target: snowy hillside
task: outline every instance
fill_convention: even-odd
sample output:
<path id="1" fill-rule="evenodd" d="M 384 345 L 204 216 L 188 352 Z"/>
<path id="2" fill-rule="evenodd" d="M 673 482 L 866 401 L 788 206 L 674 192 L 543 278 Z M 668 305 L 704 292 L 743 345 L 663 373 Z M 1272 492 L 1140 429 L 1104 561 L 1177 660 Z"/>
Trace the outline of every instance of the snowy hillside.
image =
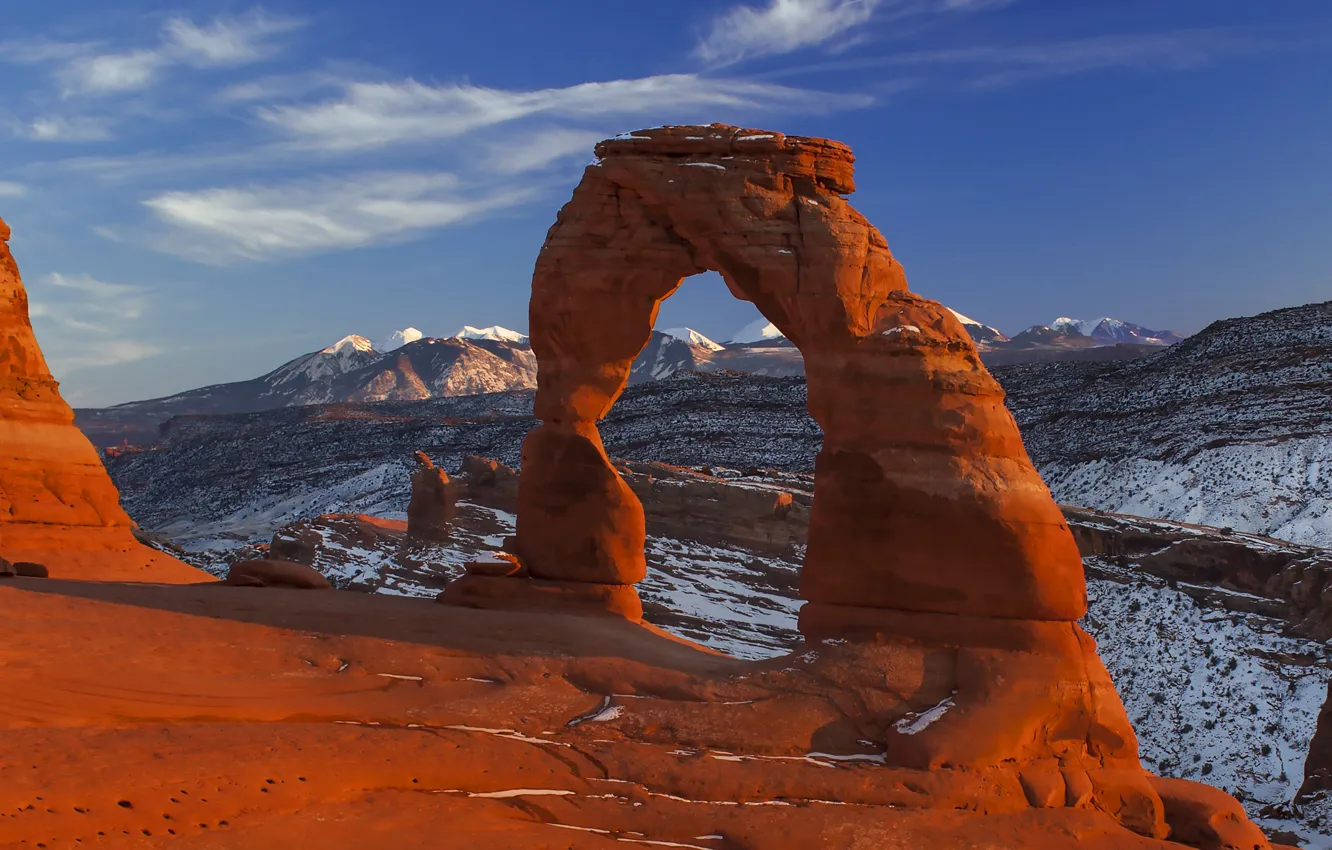
<path id="1" fill-rule="evenodd" d="M 1304 543 L 1332 546 L 1332 301 L 1215 323 L 1194 337 L 1149 357 L 1113 363 L 1048 363 L 1003 367 L 994 372 L 1009 393 L 1009 405 L 1022 427 L 1028 449 L 1059 501 L 1115 511 L 1239 529 Z"/>

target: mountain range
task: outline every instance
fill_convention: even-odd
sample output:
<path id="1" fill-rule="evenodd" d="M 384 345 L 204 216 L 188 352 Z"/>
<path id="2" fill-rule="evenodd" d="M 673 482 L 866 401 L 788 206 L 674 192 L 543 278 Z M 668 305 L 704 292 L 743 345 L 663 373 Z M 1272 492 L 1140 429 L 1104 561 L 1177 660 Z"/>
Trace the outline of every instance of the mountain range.
<path id="1" fill-rule="evenodd" d="M 290 406 L 353 402 L 406 401 L 535 388 L 537 364 L 526 335 L 497 325 L 483 328 L 466 325 L 448 338 L 429 337 L 414 327 L 403 328 L 376 343 L 360 335 L 349 335 L 327 347 L 296 358 L 257 378 L 193 389 L 167 397 L 127 403 L 108 408 L 76 410 L 76 423 L 100 447 L 156 441 L 161 424 L 178 415 L 252 413 Z M 804 375 L 801 352 L 770 322 L 760 318 L 722 344 L 689 327 L 655 331 L 631 369 L 630 385 L 661 379 L 682 371 L 734 371 L 774 377 Z M 988 365 L 1069 359 L 1114 360 L 1136 357 L 1183 338 L 1179 334 L 1152 330 L 1110 318 L 1090 322 L 1061 318 L 1047 326 L 1035 326 L 1011 338 L 996 329 L 953 311 L 969 332 Z"/>

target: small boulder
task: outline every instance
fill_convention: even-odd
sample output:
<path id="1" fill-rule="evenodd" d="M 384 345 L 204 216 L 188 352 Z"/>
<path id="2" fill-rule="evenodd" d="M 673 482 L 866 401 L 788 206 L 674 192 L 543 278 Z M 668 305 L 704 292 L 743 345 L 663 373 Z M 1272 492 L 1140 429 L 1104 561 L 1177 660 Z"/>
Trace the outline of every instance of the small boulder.
<path id="1" fill-rule="evenodd" d="M 22 561 L 13 563 L 12 567 L 18 576 L 27 577 L 46 578 L 50 575 L 49 570 L 46 566 L 39 563 Z"/>
<path id="2" fill-rule="evenodd" d="M 1232 796 L 1210 786 L 1178 779 L 1149 776 L 1149 780 L 1163 802 L 1171 840 L 1202 850 L 1268 850 L 1270 846 L 1268 839 L 1260 829 L 1250 821 L 1241 804 Z"/>
<path id="3" fill-rule="evenodd" d="M 511 553 L 502 551 L 496 551 L 466 563 L 465 567 L 468 575 L 497 576 L 526 576 L 526 568 L 519 557 Z"/>
<path id="4" fill-rule="evenodd" d="M 239 562 L 232 565 L 225 581 L 226 585 L 254 587 L 287 587 L 301 589 L 331 589 L 332 585 L 321 573 L 307 565 L 287 561 L 271 560 L 253 560 Z"/>

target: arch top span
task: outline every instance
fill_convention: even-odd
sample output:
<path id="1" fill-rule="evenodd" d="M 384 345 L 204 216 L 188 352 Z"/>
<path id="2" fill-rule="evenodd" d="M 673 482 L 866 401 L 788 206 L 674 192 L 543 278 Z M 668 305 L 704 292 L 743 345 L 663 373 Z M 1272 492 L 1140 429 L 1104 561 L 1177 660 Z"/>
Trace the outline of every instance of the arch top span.
<path id="1" fill-rule="evenodd" d="M 825 430 L 801 591 L 827 621 L 826 608 L 853 607 L 1067 621 L 1086 610 L 1081 562 L 1067 526 L 1028 458 L 998 386 L 981 364 L 969 335 L 949 310 L 909 292 L 905 275 L 882 236 L 844 197 L 855 189 L 853 154 L 841 143 L 723 125 L 654 128 L 605 140 L 548 234 L 535 266 L 529 315 L 532 346 L 540 362 L 536 414 L 543 422 L 524 443 L 517 534 L 518 550 L 536 579 L 626 587 L 645 576 L 643 511 L 607 457 L 596 427 L 625 387 L 633 361 L 648 342 L 660 305 L 688 275 L 718 271 L 737 297 L 751 302 L 801 350 L 806 365 L 811 413 Z"/>

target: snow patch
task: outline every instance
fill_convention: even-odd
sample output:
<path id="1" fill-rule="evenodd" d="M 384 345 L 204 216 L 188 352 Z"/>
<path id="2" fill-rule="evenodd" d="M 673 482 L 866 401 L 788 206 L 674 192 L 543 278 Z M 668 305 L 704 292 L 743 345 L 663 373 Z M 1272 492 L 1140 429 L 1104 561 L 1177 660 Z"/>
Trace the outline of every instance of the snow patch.
<path id="1" fill-rule="evenodd" d="M 920 733 L 940 719 L 954 706 L 955 692 L 937 704 L 920 712 L 909 713 L 894 723 L 893 728 L 898 734 L 913 735 Z"/>

